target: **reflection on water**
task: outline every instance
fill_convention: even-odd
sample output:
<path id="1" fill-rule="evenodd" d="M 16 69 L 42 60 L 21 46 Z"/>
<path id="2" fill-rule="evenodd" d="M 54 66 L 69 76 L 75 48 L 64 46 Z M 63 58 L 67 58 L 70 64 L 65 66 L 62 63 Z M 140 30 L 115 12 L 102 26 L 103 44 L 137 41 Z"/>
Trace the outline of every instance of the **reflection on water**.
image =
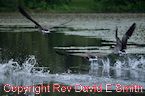
<path id="1" fill-rule="evenodd" d="M 61 46 L 67 46 L 92 45 L 96 42 L 96 39 L 95 39 L 91 41 L 89 40 L 91 39 L 81 38 L 81 40 L 79 36 L 73 37 L 75 36 L 66 36 L 66 38 L 64 34 L 59 34 L 55 33 L 43 35 L 43 34 L 36 32 L 15 33 L 5 32 L 7 33 L 1 32 L 3 33 L 0 33 L 1 38 L 0 43 L 2 45 L 0 45 L 2 49 L 1 50 L 1 62 L 6 62 L 11 59 L 13 59 L 16 61 L 21 63 L 31 54 L 36 56 L 38 63 L 39 61 L 39 66 L 43 66 L 50 67 L 52 73 L 55 72 L 53 73 L 63 72 L 68 69 L 71 65 L 76 66 L 80 66 L 84 63 L 82 58 L 78 58 L 70 56 L 61 55 L 57 54 L 55 49 L 52 47 Z M 85 43 L 84 41 L 85 39 Z M 60 67 L 61 65 L 61 69 Z M 71 42 L 72 41 L 74 42 Z"/>
<path id="2" fill-rule="evenodd" d="M 143 17 L 139 18 L 138 16 L 134 16 L 132 19 L 123 17 L 119 17 L 118 15 L 113 15 L 113 18 L 105 16 L 99 17 L 99 16 L 94 14 L 88 16 L 85 14 L 80 15 L 80 18 L 77 14 L 76 16 L 68 15 L 68 18 L 74 18 L 74 20 L 68 24 L 63 28 L 58 28 L 56 32 L 48 34 L 42 34 L 38 32 L 34 27 L 23 19 L 19 17 L 18 18 L 14 17 L 11 19 L 1 18 L 2 23 L 0 23 L 0 76 L 1 74 L 0 81 L 1 84 L 8 83 L 14 85 L 37 85 L 42 83 L 46 83 L 57 82 L 62 84 L 71 85 L 79 84 L 88 85 L 93 85 L 94 83 L 101 84 L 113 83 L 118 83 L 126 85 L 131 84 L 136 84 L 141 85 L 145 87 L 145 53 L 144 48 L 145 36 L 144 27 L 145 25 L 142 21 Z M 120 30 L 119 36 L 122 36 L 127 28 L 134 22 L 136 22 L 138 26 L 135 33 L 129 41 L 129 45 L 127 51 L 129 54 L 123 57 L 117 57 L 110 54 L 114 45 L 114 28 L 118 25 Z M 37 17 L 40 21 L 54 21 L 54 25 L 56 23 L 55 18 L 60 22 L 62 18 L 64 19 L 63 15 L 60 17 L 56 15 L 50 19 L 45 18 L 49 14 L 45 14 L 43 18 L 41 19 Z M 95 54 L 99 54 L 100 57 L 96 60 L 89 61 L 84 58 L 87 52 L 91 52 Z M 33 96 L 34 94 L 27 93 L 29 94 Z M 11 23 L 8 23 L 10 19 Z M 102 87 L 105 88 L 105 85 Z M 96 17 L 96 19 L 93 18 Z M 20 22 L 23 21 L 23 23 Z"/>

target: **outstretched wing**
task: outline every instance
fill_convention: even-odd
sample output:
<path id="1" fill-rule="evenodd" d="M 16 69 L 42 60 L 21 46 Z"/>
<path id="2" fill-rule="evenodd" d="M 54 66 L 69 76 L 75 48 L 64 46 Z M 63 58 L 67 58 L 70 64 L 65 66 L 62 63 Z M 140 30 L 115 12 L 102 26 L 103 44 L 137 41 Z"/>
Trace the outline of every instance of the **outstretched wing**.
<path id="1" fill-rule="evenodd" d="M 36 24 L 37 27 L 41 29 L 43 29 L 41 25 L 34 20 L 32 18 L 21 6 L 18 6 L 18 9 L 21 14 L 31 21 L 35 24 Z"/>
<path id="2" fill-rule="evenodd" d="M 121 42 L 121 41 L 118 36 L 118 27 L 116 27 L 115 35 L 116 41 L 117 42 Z"/>
<path id="3" fill-rule="evenodd" d="M 125 49 L 126 49 L 127 41 L 129 38 L 130 37 L 131 37 L 136 27 L 136 23 L 133 23 L 125 34 L 123 35 L 122 40 L 122 50 Z"/>
<path id="4" fill-rule="evenodd" d="M 58 28 L 66 28 L 66 26 L 63 26 L 66 24 L 72 21 L 74 19 L 70 19 L 70 20 L 64 22 L 58 25 L 49 27 L 49 29 L 52 29 L 55 28 L 53 29 Z"/>
<path id="5" fill-rule="evenodd" d="M 115 35 L 116 41 L 116 45 L 114 51 L 116 51 L 116 52 L 121 50 L 122 44 L 122 43 L 119 37 L 118 36 L 118 28 L 116 26 L 116 31 Z"/>

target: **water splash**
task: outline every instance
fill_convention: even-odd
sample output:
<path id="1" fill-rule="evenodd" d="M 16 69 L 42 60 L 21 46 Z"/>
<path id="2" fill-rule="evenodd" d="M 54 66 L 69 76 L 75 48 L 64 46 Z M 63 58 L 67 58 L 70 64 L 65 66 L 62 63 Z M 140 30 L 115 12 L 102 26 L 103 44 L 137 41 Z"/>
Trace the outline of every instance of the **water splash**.
<path id="1" fill-rule="evenodd" d="M 93 75 L 105 77 L 113 78 L 117 79 L 115 78 L 126 80 L 126 79 L 129 80 L 137 80 L 143 82 L 145 82 L 145 70 L 144 72 L 145 68 L 145 57 L 141 56 L 140 57 L 140 58 L 133 57 L 129 57 L 126 59 L 120 60 L 118 59 L 113 65 L 112 62 L 108 59 L 110 58 L 104 59 L 101 60 L 102 65 L 98 64 L 100 63 L 99 59 L 98 61 L 94 60 L 96 61 L 91 61 L 90 64 L 90 71 L 92 74 Z"/>
<path id="2" fill-rule="evenodd" d="M 87 74 L 73 74 L 69 73 L 61 74 L 50 74 L 48 69 L 46 72 L 46 67 L 36 67 L 37 64 L 35 56 L 31 56 L 21 65 L 20 65 L 16 62 L 12 60 L 8 61 L 10 62 L 4 64 L 0 64 L 0 84 L 9 84 L 17 86 L 28 86 L 42 84 L 46 84 L 52 82 L 57 82 L 72 86 L 76 84 L 88 85 L 91 86 L 95 84 L 103 84 L 103 88 L 105 88 L 105 84 L 111 83 L 109 84 L 115 84 L 117 83 L 126 85 L 131 84 L 137 84 L 141 85 L 145 87 L 145 77 L 143 69 L 144 69 L 145 63 L 145 58 L 143 57 L 142 57 L 139 59 L 134 59 L 131 61 L 129 61 L 133 59 L 129 59 L 125 62 L 120 62 L 122 61 L 117 60 L 114 65 L 112 65 L 110 59 L 106 58 L 108 59 L 100 60 L 102 61 L 101 63 L 96 61 L 91 64 L 92 67 L 90 69 L 91 73 Z M 131 63 L 142 64 L 139 70 L 134 70 L 134 67 L 131 66 Z M 125 72 L 128 71 L 130 72 L 130 75 L 128 80 L 124 80 L 124 77 L 128 77 Z M 128 62 L 129 65 L 128 68 L 124 70 L 124 64 L 126 64 L 126 62 Z M 117 78 L 113 78 L 111 75 L 111 71 L 109 70 L 113 70 L 115 74 L 113 75 Z M 93 75 L 94 73 L 98 74 L 100 72 L 101 75 L 99 77 L 95 75 Z M 29 93 L 29 96 L 34 96 L 34 93 L 32 94 Z M 136 62 L 140 62 L 140 63 L 136 63 Z M 95 70 L 93 69 L 96 68 Z"/>
<path id="3" fill-rule="evenodd" d="M 45 71 L 44 73 L 45 67 L 36 67 L 34 66 L 38 64 L 37 63 L 35 57 L 36 56 L 31 56 L 21 65 L 20 65 L 12 59 L 7 63 L 3 64 L 0 64 L 0 71 L 1 69 L 0 74 L 1 74 L 0 83 L 6 83 L 16 85 L 33 85 L 31 84 L 35 83 L 33 79 L 35 77 L 40 76 L 42 77 L 47 75 L 48 73 L 49 75 L 49 69 L 46 73 Z M 38 81 L 39 83 L 39 78 Z"/>

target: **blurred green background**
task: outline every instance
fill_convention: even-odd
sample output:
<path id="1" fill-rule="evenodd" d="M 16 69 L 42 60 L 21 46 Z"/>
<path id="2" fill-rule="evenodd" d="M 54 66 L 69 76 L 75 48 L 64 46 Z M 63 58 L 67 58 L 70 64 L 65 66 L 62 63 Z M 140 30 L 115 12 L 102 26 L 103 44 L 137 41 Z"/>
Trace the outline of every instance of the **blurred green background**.
<path id="1" fill-rule="evenodd" d="M 35 9 L 35 11 L 41 11 L 56 12 L 88 12 L 86 13 L 95 12 L 124 12 L 137 13 L 141 13 L 145 12 L 145 0 L 0 0 L 0 12 L 5 12 L 16 11 L 17 9 L 17 5 L 20 5 L 25 7 L 29 9 Z"/>

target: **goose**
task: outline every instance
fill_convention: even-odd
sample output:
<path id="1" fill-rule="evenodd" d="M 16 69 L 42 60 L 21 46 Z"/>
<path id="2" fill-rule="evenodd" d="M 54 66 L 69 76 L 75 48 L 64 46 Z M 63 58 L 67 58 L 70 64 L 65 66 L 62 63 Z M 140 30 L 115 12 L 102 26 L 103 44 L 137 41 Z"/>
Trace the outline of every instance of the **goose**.
<path id="1" fill-rule="evenodd" d="M 126 54 L 125 50 L 127 47 L 127 42 L 128 40 L 132 35 L 136 27 L 136 23 L 133 23 L 124 35 L 123 36 L 121 41 L 120 38 L 118 36 L 118 29 L 116 26 L 116 31 L 115 35 L 116 41 L 116 46 L 114 48 L 113 52 L 110 54 L 114 53 L 113 54 L 121 56 Z M 99 56 L 101 55 L 97 55 L 96 53 L 96 55 L 92 53 L 88 53 L 90 54 L 86 53 L 87 54 L 86 58 L 89 60 L 87 61 L 97 61 L 98 60 L 98 56 Z M 103 53 L 102 56 L 104 55 Z"/>
<path id="2" fill-rule="evenodd" d="M 120 38 L 118 36 L 118 28 L 116 27 L 115 37 L 116 39 L 116 44 L 113 51 L 114 54 L 118 54 L 121 55 L 126 54 L 125 49 L 127 49 L 127 42 L 128 40 L 132 35 L 136 27 L 136 23 L 133 23 L 124 35 L 123 36 L 121 41 Z"/>
<path id="3" fill-rule="evenodd" d="M 25 17 L 31 21 L 35 24 L 36 28 L 38 28 L 40 32 L 45 33 L 50 33 L 50 28 L 45 28 L 43 27 L 37 22 L 33 19 L 32 18 L 21 6 L 18 6 L 18 9 L 21 14 Z"/>
<path id="4" fill-rule="evenodd" d="M 53 28 L 57 28 L 71 21 L 73 20 L 71 18 L 69 21 L 59 24 L 61 25 L 55 26 L 50 26 L 52 27 L 48 26 L 47 28 L 43 26 L 42 26 L 29 15 L 21 6 L 18 6 L 18 10 L 24 17 L 28 19 L 35 24 L 36 28 L 38 28 L 39 31 L 43 33 L 49 33 L 53 31 L 57 31 Z"/>

